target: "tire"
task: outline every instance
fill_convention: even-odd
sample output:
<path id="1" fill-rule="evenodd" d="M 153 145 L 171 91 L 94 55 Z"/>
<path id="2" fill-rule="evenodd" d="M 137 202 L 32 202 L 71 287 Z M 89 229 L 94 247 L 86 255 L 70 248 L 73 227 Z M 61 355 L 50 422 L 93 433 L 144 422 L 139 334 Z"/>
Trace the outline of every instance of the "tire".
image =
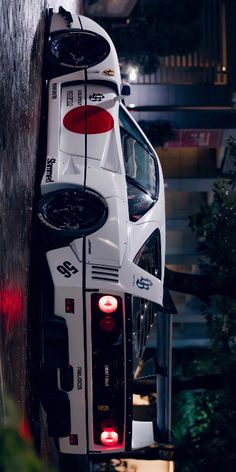
<path id="1" fill-rule="evenodd" d="M 47 50 L 47 60 L 53 65 L 68 71 L 79 70 L 85 69 L 93 66 L 103 61 L 108 55 L 110 51 L 110 46 L 106 39 L 98 34 L 88 31 L 84 31 L 77 29 L 73 29 L 69 30 L 63 30 L 51 34 L 49 38 Z"/>
<path id="2" fill-rule="evenodd" d="M 97 193 L 88 189 L 78 188 L 60 189 L 59 190 L 43 195 L 39 201 L 38 210 L 38 217 L 45 234 L 46 238 L 51 236 L 57 243 L 67 243 L 75 239 L 83 237 L 96 231 L 105 223 L 108 213 L 107 205 L 104 199 Z"/>

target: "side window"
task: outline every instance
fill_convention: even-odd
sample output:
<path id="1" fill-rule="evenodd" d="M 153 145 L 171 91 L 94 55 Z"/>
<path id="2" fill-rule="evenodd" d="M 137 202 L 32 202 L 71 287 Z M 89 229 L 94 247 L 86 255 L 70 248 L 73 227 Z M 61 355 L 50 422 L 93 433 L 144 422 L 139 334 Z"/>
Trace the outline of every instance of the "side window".
<path id="1" fill-rule="evenodd" d="M 161 279 L 161 254 L 160 237 L 160 233 L 157 228 L 147 240 L 141 248 L 137 254 L 134 259 L 134 263 L 136 264 L 144 270 L 157 278 Z"/>
<path id="2" fill-rule="evenodd" d="M 156 168 L 154 158 L 141 144 L 122 127 L 121 128 L 121 133 L 122 147 L 124 155 L 124 161 L 126 173 L 127 176 L 133 179 L 141 186 L 150 193 L 153 198 L 157 197 L 156 196 Z"/>
<path id="3" fill-rule="evenodd" d="M 149 210 L 156 200 L 158 196 L 158 168 L 152 150 L 128 115 L 121 106 L 119 115 L 120 119 L 120 125 L 121 139 L 126 175 L 130 221 L 136 221 L 139 219 Z"/>

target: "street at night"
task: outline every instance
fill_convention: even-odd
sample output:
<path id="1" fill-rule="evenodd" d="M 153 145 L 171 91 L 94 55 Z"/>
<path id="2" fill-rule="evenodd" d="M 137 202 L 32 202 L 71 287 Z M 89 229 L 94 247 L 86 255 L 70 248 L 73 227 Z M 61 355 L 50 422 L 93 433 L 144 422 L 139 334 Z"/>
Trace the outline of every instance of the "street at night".
<path id="1" fill-rule="evenodd" d="M 0 441 L 0 472 L 7 472 L 147 472 L 220 472 L 224 467 L 230 472 L 234 472 L 236 466 L 234 422 L 236 418 L 234 381 L 236 361 L 235 281 L 236 275 L 236 63 L 233 45 L 235 40 L 236 3 L 232 0 L 73 0 L 1 0 L 0 35 L 0 100 Z"/>

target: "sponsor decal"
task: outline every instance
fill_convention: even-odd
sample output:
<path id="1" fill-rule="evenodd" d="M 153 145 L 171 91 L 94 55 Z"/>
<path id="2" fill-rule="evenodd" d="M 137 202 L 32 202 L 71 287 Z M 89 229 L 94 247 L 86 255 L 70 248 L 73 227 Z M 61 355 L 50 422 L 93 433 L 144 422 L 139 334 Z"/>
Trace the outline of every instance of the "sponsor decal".
<path id="1" fill-rule="evenodd" d="M 110 409 L 111 408 L 107 405 L 98 405 L 97 407 L 98 411 L 109 411 Z"/>
<path id="2" fill-rule="evenodd" d="M 105 98 L 103 94 L 99 93 L 94 93 L 90 95 L 89 98 L 92 101 L 97 101 L 101 102 L 103 98 L 104 99 Z"/>
<path id="3" fill-rule="evenodd" d="M 141 278 L 137 279 L 136 283 L 137 287 L 143 290 L 143 289 L 148 290 L 150 289 L 153 284 L 148 278 L 139 277 Z"/>
<path id="4" fill-rule="evenodd" d="M 77 388 L 78 390 L 82 390 L 83 386 L 82 375 L 82 367 L 78 367 L 77 372 Z"/>
<path id="5" fill-rule="evenodd" d="M 79 106 L 83 105 L 82 104 L 82 90 L 78 89 L 77 101 Z"/>
<path id="6" fill-rule="evenodd" d="M 52 99 L 57 99 L 57 83 L 53 83 L 52 86 Z"/>
<path id="7" fill-rule="evenodd" d="M 88 254 L 91 254 L 91 240 L 88 239 Z"/>
<path id="8" fill-rule="evenodd" d="M 105 365 L 104 368 L 104 383 L 105 387 L 109 387 L 110 383 L 110 372 L 109 365 Z"/>
<path id="9" fill-rule="evenodd" d="M 73 266 L 71 262 L 67 261 L 64 261 L 63 264 L 57 266 L 57 270 L 66 278 L 70 278 L 71 276 L 72 275 L 78 273 L 78 269 L 74 266 Z"/>
<path id="10" fill-rule="evenodd" d="M 105 69 L 103 72 L 105 75 L 110 76 L 114 76 L 114 69 L 112 68 L 107 68 L 109 69 Z"/>
<path id="11" fill-rule="evenodd" d="M 74 102 L 73 91 L 72 89 L 67 91 L 67 96 L 66 103 L 67 107 L 72 107 Z"/>
<path id="12" fill-rule="evenodd" d="M 53 165 L 55 164 L 56 160 L 55 158 L 47 158 L 46 167 L 46 183 L 53 182 L 54 182 L 54 179 L 52 178 L 53 170 Z"/>

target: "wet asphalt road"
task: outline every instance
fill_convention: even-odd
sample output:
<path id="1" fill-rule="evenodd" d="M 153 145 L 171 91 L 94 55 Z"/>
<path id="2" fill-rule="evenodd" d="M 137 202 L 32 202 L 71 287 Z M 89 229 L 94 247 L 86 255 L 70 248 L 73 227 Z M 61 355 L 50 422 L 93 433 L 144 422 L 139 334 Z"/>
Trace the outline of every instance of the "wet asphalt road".
<path id="1" fill-rule="evenodd" d="M 46 8 L 53 7 L 55 11 L 60 4 L 77 14 L 80 8 L 78 1 L 54 1 L 49 4 L 42 0 L 0 0 L 1 7 L 0 24 L 0 102 L 1 106 L 0 117 L 0 310 L 0 422 L 4 420 L 6 401 L 6 396 L 11 395 L 17 403 L 22 419 L 29 417 L 32 428 L 37 432 L 38 447 L 42 449 L 43 454 L 48 455 L 48 446 L 44 444 L 43 418 L 35 404 L 34 395 L 37 366 L 33 364 L 36 358 L 32 355 L 30 346 L 37 345 L 37 332 L 32 324 L 32 304 L 29 312 L 28 298 L 30 289 L 30 262 L 32 231 L 32 212 L 35 187 L 37 150 L 39 145 L 40 113 L 41 109 L 42 73 L 44 39 Z M 37 279 L 37 273 L 34 277 L 34 284 Z"/>
<path id="2" fill-rule="evenodd" d="M 4 390 L 12 394 L 22 410 L 25 408 L 26 388 L 27 318 L 27 303 L 31 230 L 32 202 L 33 198 L 35 175 L 35 167 L 39 130 L 41 94 L 41 76 L 43 51 L 45 18 L 43 12 L 45 8 L 43 2 L 35 2 L 34 15 L 32 15 L 31 2 L 10 2 L 2 0 L 1 29 L 1 82 L 0 97 L 1 101 L 0 126 L 0 185 L 1 251 L 0 256 L 1 284 L 0 301 L 1 325 L 0 340 L 2 375 L 4 386 Z"/>

